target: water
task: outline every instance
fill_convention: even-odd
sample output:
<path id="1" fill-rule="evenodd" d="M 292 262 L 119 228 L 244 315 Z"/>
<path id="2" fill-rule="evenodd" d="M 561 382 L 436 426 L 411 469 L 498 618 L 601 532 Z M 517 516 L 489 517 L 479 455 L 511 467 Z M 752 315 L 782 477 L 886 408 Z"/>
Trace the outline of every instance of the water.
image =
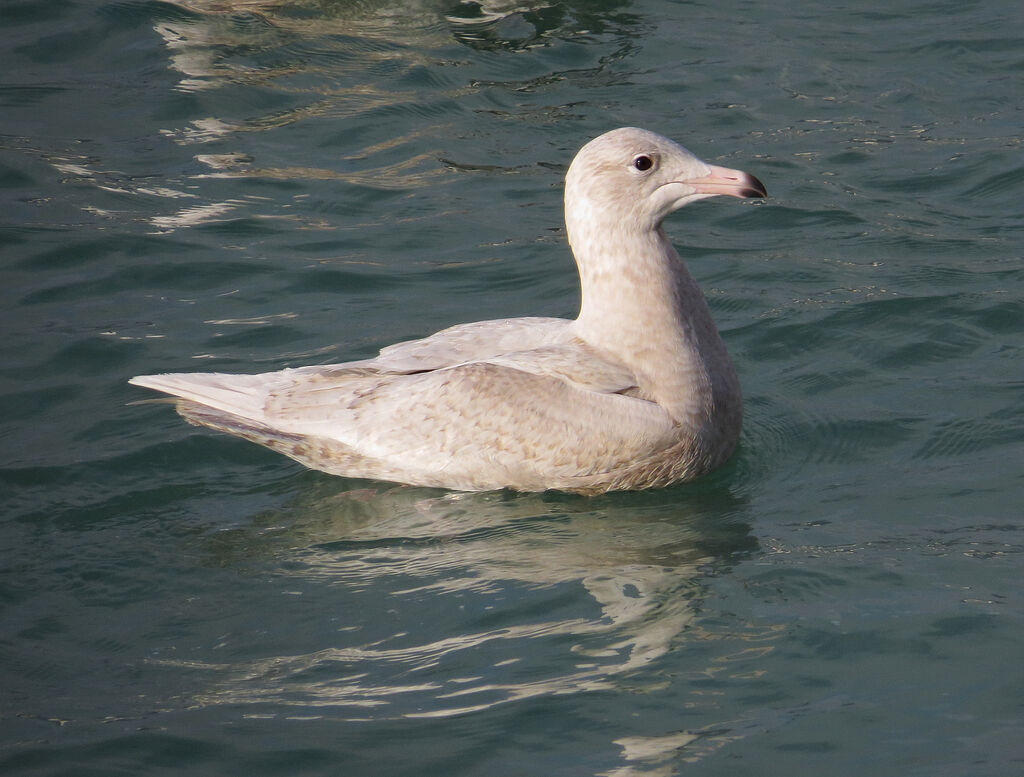
<path id="1" fill-rule="evenodd" d="M 1018 775 L 1024 772 L 1022 529 L 1022 104 L 1024 21 L 1014 3 L 895 1 L 887 4 L 588 2 L 531 5 L 428 2 L 55 2 L 4 0 L 0 52 L 2 410 L 0 469 L 0 770 L 6 775 L 98 774 L 305 775 Z M 662 131 L 713 162 L 750 171 L 768 184 L 768 202 L 708 201 L 674 215 L 667 227 L 705 289 L 742 378 L 748 410 L 741 448 L 728 466 L 692 486 L 590 499 L 565 495 L 457 494 L 326 477 L 244 442 L 194 429 L 125 381 L 134 374 L 179 370 L 249 371 L 364 357 L 384 345 L 464 321 L 512 315 L 574 315 L 579 297 L 559 215 L 561 175 L 576 149 L 589 138 L 620 124 Z"/>

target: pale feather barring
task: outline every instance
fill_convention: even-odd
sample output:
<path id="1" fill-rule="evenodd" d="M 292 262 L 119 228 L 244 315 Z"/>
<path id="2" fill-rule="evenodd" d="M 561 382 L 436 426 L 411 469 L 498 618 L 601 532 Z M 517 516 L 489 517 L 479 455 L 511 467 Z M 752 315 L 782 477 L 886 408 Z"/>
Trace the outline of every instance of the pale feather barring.
<path id="1" fill-rule="evenodd" d="M 641 129 L 622 127 L 586 143 L 573 160 L 565 181 L 565 222 L 581 280 L 582 301 L 578 319 L 524 318 L 478 322 L 451 327 L 427 338 L 389 346 L 374 359 L 253 375 L 186 373 L 140 376 L 130 382 L 171 394 L 185 419 L 268 446 L 315 469 L 341 475 L 463 490 L 513 489 L 527 492 L 554 489 L 584 493 L 663 486 L 695 478 L 722 464 L 732 453 L 741 430 L 742 402 L 737 376 L 700 290 L 661 228 L 662 219 L 685 204 L 711 196 L 766 197 L 765 187 L 752 175 L 707 164 L 668 139 Z"/>

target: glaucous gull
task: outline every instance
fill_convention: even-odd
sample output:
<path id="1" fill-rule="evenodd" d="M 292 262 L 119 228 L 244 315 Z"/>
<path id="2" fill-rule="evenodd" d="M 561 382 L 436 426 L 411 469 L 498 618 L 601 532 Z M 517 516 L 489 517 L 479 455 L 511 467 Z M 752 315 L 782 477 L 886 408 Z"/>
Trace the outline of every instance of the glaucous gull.
<path id="1" fill-rule="evenodd" d="M 454 326 L 426 338 L 385 347 L 376 358 L 253 375 L 210 373 L 149 375 L 132 378 L 131 383 L 172 394 L 184 419 L 262 444 L 312 468 L 339 475 L 461 490 L 561 490 L 586 494 L 664 486 L 696 478 L 725 462 L 734 450 L 741 428 L 742 400 L 737 376 L 701 291 L 662 229 L 663 218 L 686 204 L 711 196 L 766 197 L 765 186 L 750 174 L 709 165 L 666 138 L 638 128 L 620 128 L 597 137 L 579 150 L 566 175 L 564 201 L 568 240 L 578 266 L 583 296 L 577 320 L 537 317 L 485 321 Z"/>

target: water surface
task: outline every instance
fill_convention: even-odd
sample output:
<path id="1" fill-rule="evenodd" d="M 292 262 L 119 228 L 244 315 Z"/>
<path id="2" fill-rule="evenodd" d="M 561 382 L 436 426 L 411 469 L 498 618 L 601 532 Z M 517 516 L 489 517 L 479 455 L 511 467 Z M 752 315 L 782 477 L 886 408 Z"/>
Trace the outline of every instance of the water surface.
<path id="1" fill-rule="evenodd" d="M 649 1 L 536 4 L 425 2 L 43 2 L 10 0 L 3 6 L 0 94 L 0 325 L 0 500 L 0 769 L 4 774 L 719 775 L 1015 775 L 1024 771 L 1022 435 L 1022 98 L 1024 23 L 1013 3 L 766 4 Z M 560 217 L 561 178 L 576 149 L 592 136 L 628 124 L 668 134 L 711 162 L 749 170 L 769 186 L 768 202 L 707 201 L 672 217 L 666 227 L 705 289 L 743 382 L 747 411 L 741 449 L 726 467 L 694 485 L 590 499 L 566 495 L 458 494 L 325 476 L 243 442 L 192 428 L 125 381 L 134 374 L 181 370 L 255 371 L 365 357 L 387 344 L 467 320 L 518 315 L 574 316 L 579 292 Z"/>

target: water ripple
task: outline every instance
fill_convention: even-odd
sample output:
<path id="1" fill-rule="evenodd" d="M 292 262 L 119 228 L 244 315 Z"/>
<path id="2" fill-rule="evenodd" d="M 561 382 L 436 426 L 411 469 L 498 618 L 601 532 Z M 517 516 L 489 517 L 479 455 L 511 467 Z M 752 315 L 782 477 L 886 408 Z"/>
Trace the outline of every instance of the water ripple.
<path id="1" fill-rule="evenodd" d="M 257 710 L 301 707 L 315 714 L 357 719 L 449 717 L 535 697 L 613 689 L 638 669 L 651 666 L 665 655 L 693 623 L 695 597 L 699 596 L 698 567 L 722 561 L 701 550 L 700 508 L 688 522 L 674 503 L 670 521 L 656 498 L 612 518 L 586 501 L 495 494 L 427 496 L 419 489 L 376 489 L 372 492 L 346 491 L 329 500 L 310 496 L 294 516 L 302 522 L 284 529 L 281 515 L 266 517 L 274 531 L 233 530 L 209 549 L 218 555 L 246 545 L 248 553 L 280 555 L 281 584 L 300 591 L 307 580 L 332 584 L 348 598 L 374 600 L 384 586 L 391 608 L 415 609 L 419 600 L 446 601 L 461 611 L 459 633 L 386 633 L 387 617 L 370 622 L 351 617 L 337 640 L 345 643 L 307 653 L 266 656 L 222 663 L 187 663 L 208 677 L 208 689 L 194 696 L 200 705 L 244 704 Z M 566 652 L 570 660 L 554 671 L 534 662 L 535 644 Z M 719 527 L 729 553 L 744 549 L 748 541 L 739 527 Z M 173 659 L 159 659 L 172 665 L 187 666 Z"/>

